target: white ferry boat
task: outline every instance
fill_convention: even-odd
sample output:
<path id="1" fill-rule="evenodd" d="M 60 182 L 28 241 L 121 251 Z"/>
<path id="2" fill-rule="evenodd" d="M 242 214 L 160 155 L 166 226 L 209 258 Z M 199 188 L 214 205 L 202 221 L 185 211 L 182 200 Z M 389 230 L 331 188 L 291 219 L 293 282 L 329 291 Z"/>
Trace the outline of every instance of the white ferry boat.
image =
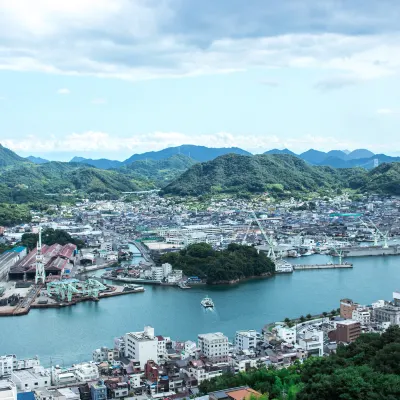
<path id="1" fill-rule="evenodd" d="M 205 308 L 212 308 L 214 307 L 214 303 L 213 303 L 212 299 L 207 296 L 201 301 L 201 305 Z"/>
<path id="2" fill-rule="evenodd" d="M 275 263 L 275 272 L 278 273 L 292 273 L 293 271 L 293 265 L 288 262 L 284 260 L 277 260 Z"/>

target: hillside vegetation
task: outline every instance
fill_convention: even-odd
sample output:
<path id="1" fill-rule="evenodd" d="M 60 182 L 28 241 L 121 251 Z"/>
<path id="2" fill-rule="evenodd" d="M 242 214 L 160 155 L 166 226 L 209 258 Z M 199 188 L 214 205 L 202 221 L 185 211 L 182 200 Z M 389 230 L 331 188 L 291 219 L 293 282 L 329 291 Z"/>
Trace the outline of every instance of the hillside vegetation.
<path id="1" fill-rule="evenodd" d="M 88 166 L 75 163 L 49 162 L 44 164 L 22 163 L 18 164 L 12 168 L 0 170 L 0 202 L 14 202 L 18 203 L 31 202 L 50 198 L 61 194 L 68 197 L 73 193 L 85 195 L 104 195 L 116 196 L 125 191 L 133 191 L 151 188 L 155 188 L 153 184 L 135 175 L 123 174 L 117 171 L 103 170 Z"/>
<path id="2" fill-rule="evenodd" d="M 278 369 L 255 369 L 235 375 L 231 374 L 226 374 L 201 383 L 200 391 L 204 393 L 247 385 L 264 394 L 264 398 L 270 399 L 303 400 L 336 400 L 340 399 L 353 400 L 394 400 L 400 398 L 400 326 L 392 326 L 384 334 L 363 334 L 354 342 L 347 346 L 339 345 L 337 354 L 322 358 L 310 358 L 303 364 L 299 363 L 288 368 Z"/>
<path id="3" fill-rule="evenodd" d="M 164 188 L 163 193 L 179 195 L 199 195 L 213 193 L 258 193 L 266 191 L 279 192 L 288 191 L 292 193 L 310 191 L 317 191 L 321 189 L 334 189 L 346 187 L 358 187 L 363 184 L 363 178 L 366 173 L 363 169 L 334 169 L 329 167 L 311 166 L 299 158 L 286 154 L 257 155 L 252 157 L 230 154 L 205 163 L 197 164 L 192 167 L 175 181 Z"/>
<path id="4" fill-rule="evenodd" d="M 175 179 L 184 172 L 196 163 L 196 161 L 189 157 L 182 154 L 176 154 L 166 159 L 158 160 L 141 160 L 135 161 L 128 165 L 120 168 L 119 171 L 125 173 L 133 172 L 139 176 L 144 177 L 155 182 L 160 187 L 164 186 Z"/>
<path id="5" fill-rule="evenodd" d="M 162 256 L 162 262 L 171 264 L 174 269 L 182 269 L 185 276 L 196 276 L 207 281 L 209 284 L 234 282 L 246 278 L 274 274 L 275 268 L 274 263 L 262 252 L 258 253 L 254 247 L 230 244 L 226 250 L 218 251 L 213 250 L 211 245 L 204 243 L 190 245 L 178 252 L 168 253 Z"/>

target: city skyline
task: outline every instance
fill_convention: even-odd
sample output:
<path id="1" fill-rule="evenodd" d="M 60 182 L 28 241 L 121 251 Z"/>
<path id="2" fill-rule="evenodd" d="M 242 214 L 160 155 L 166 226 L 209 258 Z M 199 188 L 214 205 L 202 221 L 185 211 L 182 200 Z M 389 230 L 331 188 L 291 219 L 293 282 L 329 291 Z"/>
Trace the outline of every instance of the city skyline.
<path id="1" fill-rule="evenodd" d="M 250 3 L 206 0 L 187 3 L 177 0 L 159 2 L 139 0 L 71 0 L 67 4 L 20 0 L 11 2 L 0 0 L 0 112 L 2 123 L 1 144 L 24 156 L 33 155 L 50 159 L 67 161 L 76 155 L 91 158 L 125 159 L 133 154 L 186 144 L 220 147 L 237 146 L 256 154 L 274 148 L 288 148 L 297 153 L 313 148 L 320 150 L 366 148 L 376 153 L 400 155 L 400 105 L 396 94 L 399 89 L 400 53 L 398 20 L 400 8 L 394 0 L 351 2 L 325 0 L 317 3 L 307 0 L 268 4 L 264 1 L 254 0 Z"/>

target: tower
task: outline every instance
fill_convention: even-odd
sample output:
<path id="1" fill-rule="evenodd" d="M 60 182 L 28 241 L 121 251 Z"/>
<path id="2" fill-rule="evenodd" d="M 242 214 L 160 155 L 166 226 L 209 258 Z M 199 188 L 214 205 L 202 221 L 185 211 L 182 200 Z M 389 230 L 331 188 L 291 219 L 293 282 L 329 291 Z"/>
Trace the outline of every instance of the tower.
<path id="1" fill-rule="evenodd" d="M 39 227 L 38 235 L 39 235 L 37 244 L 36 263 L 36 270 L 35 281 L 36 285 L 40 281 L 42 282 L 40 283 L 45 283 L 45 278 L 46 278 L 45 274 L 45 270 L 43 262 L 42 248 L 41 233 L 41 227 Z"/>

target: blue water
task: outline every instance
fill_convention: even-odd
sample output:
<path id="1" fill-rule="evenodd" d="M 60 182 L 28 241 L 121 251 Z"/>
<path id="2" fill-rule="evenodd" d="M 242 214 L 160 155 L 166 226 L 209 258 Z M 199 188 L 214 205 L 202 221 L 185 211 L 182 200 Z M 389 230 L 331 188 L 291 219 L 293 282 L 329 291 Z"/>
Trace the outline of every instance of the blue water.
<path id="1" fill-rule="evenodd" d="M 64 309 L 32 310 L 27 316 L 0 318 L 0 355 L 14 353 L 21 357 L 39 355 L 45 365 L 49 364 L 51 355 L 67 365 L 76 362 L 90 359 L 93 350 L 103 345 L 112 346 L 114 337 L 120 336 L 129 331 L 142 330 L 145 324 L 153 325 L 157 334 L 169 336 L 176 340 L 195 340 L 198 333 L 221 331 L 232 338 L 237 329 L 260 329 L 267 323 L 297 316 L 327 311 L 338 308 L 340 298 L 349 297 L 358 302 L 367 304 L 379 299 L 391 299 L 393 290 L 400 289 L 400 257 L 370 257 L 346 259 L 354 263 L 354 269 L 343 269 L 300 271 L 285 275 L 278 275 L 272 278 L 249 281 L 233 286 L 198 287 L 187 290 L 171 287 L 146 286 L 146 292 L 102 300 L 98 303 L 86 302 Z M 314 263 L 332 261 L 331 257 L 316 255 L 290 261 L 301 263 Z M 200 306 L 200 301 L 207 294 L 212 298 L 216 306 L 215 311 L 205 310 Z"/>

